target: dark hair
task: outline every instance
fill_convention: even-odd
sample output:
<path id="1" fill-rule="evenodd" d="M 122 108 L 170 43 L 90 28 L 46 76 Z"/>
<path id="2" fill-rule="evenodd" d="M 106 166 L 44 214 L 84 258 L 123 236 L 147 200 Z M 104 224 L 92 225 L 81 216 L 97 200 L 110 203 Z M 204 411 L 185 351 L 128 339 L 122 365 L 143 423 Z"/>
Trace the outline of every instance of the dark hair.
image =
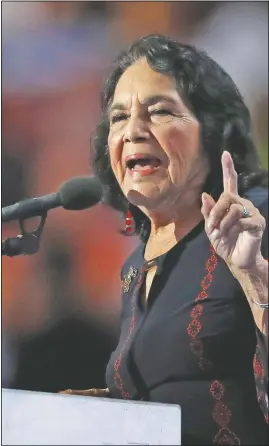
<path id="1" fill-rule="evenodd" d="M 198 51 L 195 47 L 177 42 L 167 37 L 159 35 L 149 35 L 133 43 L 131 47 L 117 58 L 105 83 L 101 98 L 101 108 L 102 116 L 100 124 L 96 128 L 92 142 L 92 162 L 94 172 L 104 186 L 105 197 L 104 202 L 115 209 L 125 213 L 129 207 L 135 221 L 136 233 L 144 239 L 149 234 L 150 226 L 149 219 L 135 206 L 130 204 L 122 192 L 112 170 L 107 143 L 109 131 L 109 125 L 108 108 L 111 103 L 117 83 L 125 70 L 141 58 L 145 58 L 152 69 L 158 72 L 170 75 L 175 79 L 180 94 L 185 103 L 194 114 L 201 125 L 201 141 L 204 149 L 208 156 L 211 168 L 203 190 L 211 194 L 214 198 L 218 198 L 223 191 L 222 180 L 221 153 L 227 149 L 231 154 L 238 174 L 239 192 L 241 194 L 252 186 L 265 184 L 267 179 L 267 173 L 260 168 L 258 154 L 251 133 L 251 127 L 250 114 L 235 84 L 226 72 L 204 52 Z"/>

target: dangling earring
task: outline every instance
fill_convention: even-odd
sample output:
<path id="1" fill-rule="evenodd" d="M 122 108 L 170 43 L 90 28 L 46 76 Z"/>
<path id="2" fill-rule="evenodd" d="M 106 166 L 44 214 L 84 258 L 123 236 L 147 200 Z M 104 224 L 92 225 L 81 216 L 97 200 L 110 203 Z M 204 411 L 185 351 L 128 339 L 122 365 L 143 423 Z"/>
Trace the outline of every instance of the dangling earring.
<path id="1" fill-rule="evenodd" d="M 130 210 L 128 210 L 126 215 L 125 224 L 125 233 L 128 235 L 133 235 L 135 231 L 135 226 L 133 217 Z"/>

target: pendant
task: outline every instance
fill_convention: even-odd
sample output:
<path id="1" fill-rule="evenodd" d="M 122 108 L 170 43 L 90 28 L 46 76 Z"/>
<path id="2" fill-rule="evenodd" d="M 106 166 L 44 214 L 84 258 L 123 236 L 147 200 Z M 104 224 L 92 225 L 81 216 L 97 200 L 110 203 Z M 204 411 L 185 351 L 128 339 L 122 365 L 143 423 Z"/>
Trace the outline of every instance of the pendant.
<path id="1" fill-rule="evenodd" d="M 138 272 L 138 270 L 132 267 L 130 267 L 128 273 L 126 274 L 121 282 L 122 291 L 125 293 L 126 293 L 129 291 L 130 287 L 130 285 L 133 279 L 137 276 Z"/>

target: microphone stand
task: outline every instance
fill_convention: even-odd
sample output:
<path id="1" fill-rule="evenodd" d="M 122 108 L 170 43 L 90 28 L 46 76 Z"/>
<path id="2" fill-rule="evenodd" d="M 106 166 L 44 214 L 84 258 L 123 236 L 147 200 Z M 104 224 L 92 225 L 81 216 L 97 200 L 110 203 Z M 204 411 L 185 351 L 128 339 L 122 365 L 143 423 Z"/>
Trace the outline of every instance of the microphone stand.
<path id="1" fill-rule="evenodd" d="M 5 256 L 12 257 L 20 255 L 32 255 L 38 252 L 40 244 L 40 240 L 41 236 L 47 216 L 47 212 L 40 215 L 41 219 L 39 225 L 36 229 L 31 232 L 27 232 L 25 229 L 24 224 L 25 219 L 19 220 L 20 230 L 21 228 L 21 234 L 14 238 L 8 238 L 1 242 L 1 256 Z"/>

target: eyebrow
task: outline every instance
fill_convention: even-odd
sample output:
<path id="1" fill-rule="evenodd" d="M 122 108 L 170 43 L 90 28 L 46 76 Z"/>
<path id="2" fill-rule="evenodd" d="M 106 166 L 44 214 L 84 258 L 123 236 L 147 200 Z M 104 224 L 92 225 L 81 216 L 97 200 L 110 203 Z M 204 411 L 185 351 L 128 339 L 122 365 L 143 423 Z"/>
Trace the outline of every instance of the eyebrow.
<path id="1" fill-rule="evenodd" d="M 156 103 L 164 101 L 172 104 L 176 104 L 176 100 L 168 96 L 162 95 L 154 95 L 146 98 L 146 99 L 142 104 L 147 106 L 151 106 L 156 104 Z M 110 114 L 111 113 L 116 110 L 126 110 L 126 105 L 125 107 L 124 103 L 119 102 L 112 104 L 112 105 L 109 110 Z"/>

